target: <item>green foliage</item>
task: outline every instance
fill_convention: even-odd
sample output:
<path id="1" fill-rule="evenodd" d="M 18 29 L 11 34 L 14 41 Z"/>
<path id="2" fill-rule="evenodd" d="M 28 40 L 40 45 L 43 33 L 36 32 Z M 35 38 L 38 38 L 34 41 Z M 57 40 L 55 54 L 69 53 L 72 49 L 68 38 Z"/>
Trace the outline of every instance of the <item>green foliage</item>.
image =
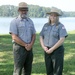
<path id="1" fill-rule="evenodd" d="M 1 6 L 0 7 L 0 16 L 4 17 L 8 17 L 12 16 L 13 17 L 18 15 L 17 11 L 17 7 L 12 5 L 3 5 Z"/>
<path id="2" fill-rule="evenodd" d="M 11 36 L 9 35 L 0 35 L 0 75 L 12 75 L 13 71 L 13 64 L 14 66 L 13 57 L 12 44 L 11 40 Z M 65 41 L 64 43 L 65 49 L 64 64 L 64 66 L 63 75 L 75 75 L 75 31 L 71 32 L 69 32 L 68 36 Z M 39 34 L 37 34 L 35 43 L 33 48 L 33 52 L 34 56 L 32 70 L 32 75 L 46 75 L 45 65 L 44 60 L 44 54 L 43 50 L 40 45 L 39 38 Z"/>
<path id="3" fill-rule="evenodd" d="M 75 17 L 75 12 L 65 12 L 64 11 L 63 16 L 68 17 Z"/>
<path id="4" fill-rule="evenodd" d="M 29 17 L 46 17 L 46 13 L 50 11 L 50 8 L 42 7 L 35 5 L 30 5 L 28 6 L 29 8 Z M 3 5 L 1 6 L 0 7 L 0 16 L 5 17 L 13 17 L 16 16 L 14 17 L 18 16 L 18 7 L 17 6 L 9 5 Z"/>
<path id="5" fill-rule="evenodd" d="M 38 18 L 42 17 L 46 17 L 47 16 L 46 13 L 49 12 L 50 12 L 50 8 L 48 7 L 41 7 L 37 5 L 31 5 L 27 6 L 29 7 L 29 15 L 28 13 L 29 17 L 36 17 Z M 18 16 L 18 7 L 17 6 L 9 5 L 4 5 L 0 6 L 0 17 L 14 17 Z M 64 10 L 63 17 L 75 17 L 75 12 L 65 12 Z"/>

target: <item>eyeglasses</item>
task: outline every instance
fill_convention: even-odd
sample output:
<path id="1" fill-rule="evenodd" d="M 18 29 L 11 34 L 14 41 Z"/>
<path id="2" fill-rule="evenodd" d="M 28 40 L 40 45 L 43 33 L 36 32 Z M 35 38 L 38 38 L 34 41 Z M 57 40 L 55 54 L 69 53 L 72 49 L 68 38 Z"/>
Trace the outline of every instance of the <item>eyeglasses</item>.
<path id="1" fill-rule="evenodd" d="M 27 10 L 19 10 L 22 11 L 29 11 Z"/>
<path id="2" fill-rule="evenodd" d="M 20 11 L 28 11 L 28 8 L 19 8 Z"/>

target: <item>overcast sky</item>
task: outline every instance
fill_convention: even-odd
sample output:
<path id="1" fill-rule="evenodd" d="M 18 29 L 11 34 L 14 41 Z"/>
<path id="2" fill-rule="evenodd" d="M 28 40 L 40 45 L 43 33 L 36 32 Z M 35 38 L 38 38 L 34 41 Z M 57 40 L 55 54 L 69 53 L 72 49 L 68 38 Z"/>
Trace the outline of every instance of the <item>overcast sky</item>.
<path id="1" fill-rule="evenodd" d="M 0 6 L 3 5 L 13 5 L 18 6 L 19 1 L 20 2 L 24 2 L 23 1 L 30 5 L 30 4 L 35 5 L 37 5 L 45 7 L 52 7 L 53 6 L 58 8 L 62 10 L 63 11 L 75 11 L 75 0 L 0 0 Z"/>

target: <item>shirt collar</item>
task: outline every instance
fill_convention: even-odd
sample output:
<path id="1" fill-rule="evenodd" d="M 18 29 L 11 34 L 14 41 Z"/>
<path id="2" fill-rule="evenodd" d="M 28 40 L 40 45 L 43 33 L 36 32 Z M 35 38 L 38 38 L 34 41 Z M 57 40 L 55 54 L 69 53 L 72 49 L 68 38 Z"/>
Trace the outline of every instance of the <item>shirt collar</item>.
<path id="1" fill-rule="evenodd" d="M 50 23 L 47 25 L 56 26 L 60 24 L 60 22 L 59 22 L 55 23 L 54 25 L 51 25 Z"/>
<path id="2" fill-rule="evenodd" d="M 24 19 L 21 18 L 19 14 L 18 18 L 20 21 L 27 20 L 28 22 L 28 17 Z"/>

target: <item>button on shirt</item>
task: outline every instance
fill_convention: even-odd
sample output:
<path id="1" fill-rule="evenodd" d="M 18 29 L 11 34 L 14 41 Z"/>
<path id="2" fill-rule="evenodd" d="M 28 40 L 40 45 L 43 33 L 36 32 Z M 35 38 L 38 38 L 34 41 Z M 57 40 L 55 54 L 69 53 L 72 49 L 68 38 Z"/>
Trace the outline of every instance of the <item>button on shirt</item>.
<path id="1" fill-rule="evenodd" d="M 63 24 L 59 23 L 57 24 L 59 25 L 51 25 L 48 23 L 46 23 L 43 28 L 41 32 L 40 31 L 40 36 L 42 36 L 43 40 L 45 46 L 51 47 L 55 45 L 58 41 L 60 38 L 68 36 L 67 35 L 67 33 L 65 28 Z"/>
<path id="2" fill-rule="evenodd" d="M 22 40 L 26 43 L 30 43 L 32 38 L 32 35 L 36 33 L 36 31 L 34 27 L 34 25 L 31 19 L 29 18 L 23 19 L 19 17 L 17 18 L 16 18 L 12 21 L 10 25 L 10 29 L 9 33 L 11 34 L 11 33 L 15 34 Z"/>

